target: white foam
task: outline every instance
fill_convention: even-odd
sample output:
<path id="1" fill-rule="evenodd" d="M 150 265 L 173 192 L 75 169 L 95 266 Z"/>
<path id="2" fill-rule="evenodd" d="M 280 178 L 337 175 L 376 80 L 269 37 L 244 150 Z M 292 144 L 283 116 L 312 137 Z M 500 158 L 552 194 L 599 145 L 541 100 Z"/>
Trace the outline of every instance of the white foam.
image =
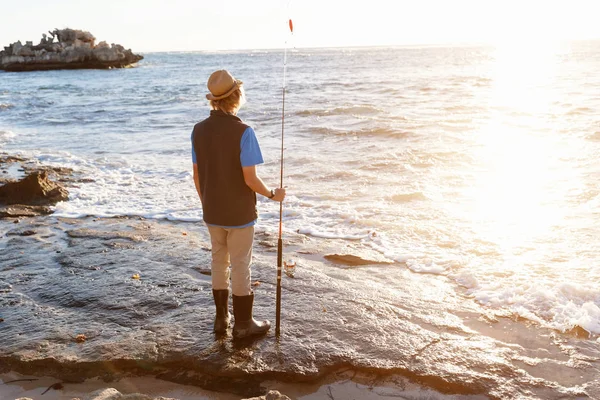
<path id="1" fill-rule="evenodd" d="M 510 264 L 491 265 L 455 262 L 452 258 L 454 247 L 443 247 L 441 241 L 451 237 L 451 232 L 442 234 L 425 220 L 419 219 L 420 213 L 410 209 L 412 202 L 401 205 L 407 211 L 402 222 L 391 212 L 386 215 L 380 210 L 386 210 L 384 200 L 359 203 L 361 199 L 354 201 L 340 201 L 331 190 L 326 198 L 318 187 L 313 193 L 290 191 L 284 205 L 284 233 L 296 232 L 319 239 L 352 240 L 379 252 L 388 259 L 407 264 L 407 268 L 416 273 L 444 275 L 464 288 L 480 305 L 500 310 L 506 310 L 551 328 L 566 331 L 578 326 L 592 333 L 600 334 L 600 289 L 597 284 L 600 272 L 578 275 L 568 272 L 585 270 L 584 266 L 565 266 L 563 275 L 558 277 L 528 270 L 518 265 L 519 258 L 510 259 Z M 66 152 L 39 152 L 24 152 L 24 157 L 33 156 L 46 165 L 74 168 L 76 174 L 94 181 L 78 183 L 69 188 L 70 200 L 56 205 L 56 215 L 69 218 L 131 216 L 196 223 L 202 223 L 202 214 L 199 199 L 195 192 L 188 160 L 160 165 L 137 163 L 121 158 L 81 158 Z M 256 231 L 274 234 L 278 231 L 279 204 L 258 196 L 260 216 Z M 362 193 L 352 190 L 351 194 L 360 197 Z"/>
<path id="2" fill-rule="evenodd" d="M 388 240 L 379 233 L 375 231 L 369 233 L 368 240 L 364 240 L 364 244 L 368 246 L 381 253 L 385 257 L 396 262 L 405 263 L 409 260 L 417 256 L 413 254 L 408 254 L 398 251 L 393 248 L 394 246 L 389 243 Z"/>
<path id="3" fill-rule="evenodd" d="M 360 235 L 356 235 L 346 234 L 340 231 L 323 231 L 316 229 L 305 228 L 301 228 L 296 232 L 303 234 L 321 238 L 330 239 L 358 240 L 364 239 L 368 237 L 368 233 Z"/>
<path id="4" fill-rule="evenodd" d="M 4 143 L 7 142 L 16 137 L 16 134 L 13 132 L 9 130 L 0 130 L 0 143 Z"/>
<path id="5" fill-rule="evenodd" d="M 563 283 L 554 279 L 544 278 L 538 276 L 534 279 L 525 279 L 521 276 L 504 279 L 490 279 L 480 275 L 479 280 L 466 278 L 467 273 L 463 272 L 454 277 L 458 283 L 469 288 L 468 292 L 481 304 L 493 308 L 506 310 L 536 322 L 544 326 L 562 331 L 568 331 L 578 326 L 593 334 L 600 334 L 600 288 L 596 280 L 580 283 L 567 282 Z"/>
<path id="6" fill-rule="evenodd" d="M 69 186 L 69 201 L 58 203 L 55 207 L 55 216 L 71 218 L 80 218 L 88 216 L 104 217 L 135 216 L 147 218 L 176 220 L 190 222 L 202 221 L 198 197 L 194 191 L 191 172 L 174 168 L 165 170 L 154 169 L 129 163 L 122 159 L 101 159 L 91 160 L 75 156 L 67 152 L 46 153 L 34 151 L 32 152 L 20 152 L 23 156 L 34 158 L 45 165 L 72 168 L 76 178 L 81 177 L 86 181 Z"/>
<path id="7" fill-rule="evenodd" d="M 378 251 L 387 258 L 400 262 L 404 262 L 411 271 L 418 273 L 445 275 L 464 288 L 481 305 L 495 309 L 508 311 L 546 327 L 563 331 L 568 331 L 578 326 L 593 334 L 600 334 L 600 284 L 599 271 L 572 263 L 559 271 L 563 276 L 559 277 L 545 276 L 535 271 L 528 271 L 527 267 L 518 267 L 519 257 L 511 257 L 499 265 L 493 266 L 478 263 L 477 259 L 473 262 L 462 263 L 447 257 L 442 257 L 439 249 L 433 248 L 409 252 L 399 250 L 398 240 L 391 240 L 384 234 L 373 231 L 362 243 Z M 574 280 L 571 271 L 588 271 L 588 279 L 582 279 L 583 275 Z"/>
<path id="8" fill-rule="evenodd" d="M 431 259 L 427 258 L 421 259 L 410 259 L 406 261 L 406 264 L 409 269 L 415 272 L 423 273 L 438 274 L 443 274 L 446 270 L 444 267 L 438 264 Z"/>

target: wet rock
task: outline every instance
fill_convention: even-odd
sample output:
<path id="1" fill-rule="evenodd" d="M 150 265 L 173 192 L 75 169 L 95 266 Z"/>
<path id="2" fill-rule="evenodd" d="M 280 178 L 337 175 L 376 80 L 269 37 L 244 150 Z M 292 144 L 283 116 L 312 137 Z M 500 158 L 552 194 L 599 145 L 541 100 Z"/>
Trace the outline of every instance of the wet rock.
<path id="1" fill-rule="evenodd" d="M 591 334 L 583 328 L 577 325 L 570 330 L 564 333 L 571 335 L 577 338 L 582 338 L 587 339 L 591 338 Z"/>
<path id="2" fill-rule="evenodd" d="M 418 384 L 449 394 L 473 394 L 495 399 L 530 397 L 535 398 L 592 398 L 600 396 L 594 385 L 600 365 L 600 343 L 561 335 L 559 340 L 547 332 L 504 317 L 492 325 L 478 318 L 485 310 L 449 285 L 445 277 L 416 274 L 404 268 L 388 268 L 374 265 L 351 269 L 329 268 L 322 261 L 307 259 L 299 261 L 294 280 L 283 276 L 281 336 L 276 338 L 273 331 L 257 340 L 234 342 L 229 334 L 217 338 L 212 331 L 214 312 L 210 278 L 194 271 L 193 266 L 210 267 L 210 252 L 199 251 L 198 241 L 181 240 L 182 224 L 166 222 L 109 219 L 65 221 L 60 219 L 38 218 L 40 225 L 46 223 L 55 236 L 41 242 L 13 235 L 0 245 L 0 278 L 14 289 L 0 294 L 0 311 L 8 323 L 0 324 L 0 368 L 30 375 L 52 376 L 65 381 L 80 381 L 96 377 L 106 380 L 144 374 L 175 382 L 251 397 L 266 394 L 265 381 L 316 382 L 340 370 L 363 371 L 378 375 L 396 374 Z M 255 289 L 254 317 L 270 319 L 274 326 L 276 274 L 273 254 L 255 252 L 252 279 L 262 283 Z M 127 247 L 109 247 L 115 240 L 129 243 Z M 87 338 L 79 344 L 72 339 L 81 333 Z M 185 225 L 185 230 L 195 237 L 192 226 Z M 139 272 L 141 280 L 130 279 Z M 145 240 L 131 240 L 139 235 Z M 34 226 L 41 233 L 44 227 Z"/>
<path id="3" fill-rule="evenodd" d="M 113 388 L 108 388 L 106 389 L 101 389 L 93 392 L 88 395 L 89 396 L 84 397 L 84 400 L 116 400 L 117 396 L 121 397 L 121 393 L 117 390 Z"/>
<path id="4" fill-rule="evenodd" d="M 93 229 L 87 229 L 83 229 L 69 230 L 66 232 L 69 237 L 74 238 L 81 238 L 100 239 L 104 241 L 109 241 L 117 239 L 124 239 L 135 242 L 140 242 L 146 240 L 147 235 L 143 235 L 138 232 L 118 231 L 109 232 L 105 231 L 101 231 Z"/>
<path id="5" fill-rule="evenodd" d="M 25 217 L 31 217 L 50 214 L 53 212 L 49 207 L 43 206 L 26 206 L 20 205 L 4 206 L 0 205 L 0 219 L 8 218 Z"/>
<path id="6" fill-rule="evenodd" d="M 33 230 L 12 230 L 14 231 L 10 231 L 5 235 L 10 236 L 31 236 L 36 234 L 37 232 Z"/>
<path id="7" fill-rule="evenodd" d="M 43 34 L 40 43 L 34 46 L 32 42 L 27 42 L 25 46 L 19 41 L 7 46 L 4 51 L 0 51 L 0 70 L 13 71 L 22 71 L 68 69 L 95 69 L 122 68 L 134 64 L 143 59 L 142 55 L 138 55 L 118 44 L 108 45 L 105 41 L 95 45 L 95 38 L 90 32 L 79 30 L 68 29 L 56 30 L 50 32 L 50 38 Z"/>
<path id="8" fill-rule="evenodd" d="M 372 265 L 379 264 L 392 264 L 392 262 L 380 259 L 369 259 L 354 255 L 350 254 L 329 254 L 324 256 L 325 259 L 334 263 L 339 264 L 350 266 Z"/>
<path id="9" fill-rule="evenodd" d="M 246 377 L 242 376 L 227 376 L 227 373 L 222 376 L 216 376 L 213 374 L 209 374 L 176 367 L 167 372 L 157 375 L 157 378 L 168 381 L 188 385 L 192 385 L 200 387 L 204 389 L 219 392 L 228 392 L 245 397 L 260 396 L 268 391 L 260 384 L 260 380 L 255 379 L 251 376 Z"/>
<path id="10" fill-rule="evenodd" d="M 249 398 L 243 400 L 292 400 L 287 396 L 282 394 L 278 391 L 270 390 L 266 395 L 258 397 Z"/>
<path id="11" fill-rule="evenodd" d="M 264 247 L 269 248 L 277 248 L 277 243 L 273 240 L 270 241 L 266 240 L 265 240 L 258 241 L 258 244 Z"/>
<path id="12" fill-rule="evenodd" d="M 49 181 L 47 172 L 43 171 L 33 173 L 18 182 L 8 183 L 0 187 L 0 204 L 7 205 L 13 205 L 17 204 L 21 205 L 38 206 L 42 206 L 53 205 L 61 201 L 66 201 L 68 198 L 68 192 L 62 185 Z"/>
<path id="13" fill-rule="evenodd" d="M 152 397 L 142 394 L 137 393 L 129 394 L 122 394 L 117 390 L 113 388 L 109 388 L 105 389 L 101 389 L 93 392 L 83 398 L 83 400 L 177 400 L 173 398 L 157 397 Z"/>
<path id="14" fill-rule="evenodd" d="M 192 268 L 201 274 L 205 275 L 210 276 L 212 275 L 212 271 L 211 268 L 208 268 L 200 266 L 196 266 Z"/>
<path id="15" fill-rule="evenodd" d="M 17 156 L 1 155 L 0 156 L 0 165 L 11 163 L 24 162 L 27 160 L 25 159 Z"/>
<path id="16" fill-rule="evenodd" d="M 23 169 L 26 173 L 30 174 L 34 172 L 40 172 L 47 171 L 49 176 L 60 177 L 58 178 L 64 179 L 73 173 L 73 169 L 64 167 L 56 167 L 33 165 L 25 165 Z"/>

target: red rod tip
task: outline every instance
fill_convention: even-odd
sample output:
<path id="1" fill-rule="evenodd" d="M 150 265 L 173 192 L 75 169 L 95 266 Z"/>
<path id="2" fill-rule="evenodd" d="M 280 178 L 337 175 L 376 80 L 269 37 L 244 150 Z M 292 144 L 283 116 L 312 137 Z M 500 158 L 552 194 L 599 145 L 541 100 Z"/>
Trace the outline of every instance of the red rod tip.
<path id="1" fill-rule="evenodd" d="M 289 27 L 291 32 L 293 33 L 293 23 L 291 19 L 289 19 Z"/>

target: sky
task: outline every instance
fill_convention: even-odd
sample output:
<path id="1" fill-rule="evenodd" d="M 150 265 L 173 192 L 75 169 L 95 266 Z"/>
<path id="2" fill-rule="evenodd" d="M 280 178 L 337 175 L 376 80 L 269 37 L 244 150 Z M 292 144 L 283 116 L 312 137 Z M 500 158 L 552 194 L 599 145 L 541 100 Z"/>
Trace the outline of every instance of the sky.
<path id="1" fill-rule="evenodd" d="M 5 46 L 18 40 L 38 43 L 42 33 L 52 29 L 68 27 L 90 31 L 100 41 L 105 40 L 109 43 L 119 43 L 138 52 L 283 48 L 287 40 L 292 47 L 382 46 L 464 43 L 492 43 L 594 39 L 600 39 L 600 24 L 596 22 L 600 9 L 600 0 L 348 0 L 229 0 L 225 1 L 183 0 L 107 0 L 92 2 L 77 0 L 0 0 L 0 8 L 3 17 L 0 26 L 0 46 Z M 291 38 L 287 26 L 288 17 L 293 19 L 295 31 Z"/>

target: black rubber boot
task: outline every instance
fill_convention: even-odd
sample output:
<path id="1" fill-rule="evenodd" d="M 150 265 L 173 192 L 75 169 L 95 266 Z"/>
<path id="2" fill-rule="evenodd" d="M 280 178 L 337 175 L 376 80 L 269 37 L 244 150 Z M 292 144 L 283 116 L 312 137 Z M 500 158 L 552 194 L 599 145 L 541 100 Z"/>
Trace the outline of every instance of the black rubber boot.
<path id="1" fill-rule="evenodd" d="M 253 308 L 254 292 L 247 296 L 239 296 L 233 295 L 234 322 L 233 333 L 234 339 L 240 339 L 255 335 L 261 335 L 266 333 L 270 328 L 270 323 L 268 320 L 262 321 L 258 321 L 254 320 L 252 312 Z"/>
<path id="2" fill-rule="evenodd" d="M 230 320 L 230 315 L 228 307 L 229 293 L 229 289 L 223 290 L 213 290 L 213 296 L 216 308 L 216 315 L 214 325 L 214 332 L 220 334 L 225 333 L 229 326 Z"/>

